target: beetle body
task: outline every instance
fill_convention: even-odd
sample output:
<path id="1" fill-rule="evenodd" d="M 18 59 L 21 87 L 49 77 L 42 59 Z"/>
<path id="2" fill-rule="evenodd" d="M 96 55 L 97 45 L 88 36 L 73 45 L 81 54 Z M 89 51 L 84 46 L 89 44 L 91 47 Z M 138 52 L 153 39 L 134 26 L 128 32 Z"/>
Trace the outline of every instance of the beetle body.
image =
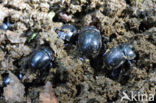
<path id="1" fill-rule="evenodd" d="M 57 31 L 59 37 L 64 40 L 69 41 L 70 41 L 71 37 L 75 35 L 77 33 L 77 29 L 72 25 L 68 24 L 66 24 L 62 26 L 61 29 L 62 30 Z"/>
<path id="2" fill-rule="evenodd" d="M 11 28 L 12 24 L 8 22 L 5 23 L 4 22 L 1 26 L 0 24 L 0 29 L 5 30 L 7 30 Z"/>
<path id="3" fill-rule="evenodd" d="M 53 53 L 51 49 L 47 47 L 43 47 L 33 52 L 29 61 L 29 67 L 33 69 L 37 69 L 41 70 L 47 68 L 48 67 L 52 67 L 52 63 L 54 60 L 54 58 Z"/>
<path id="4" fill-rule="evenodd" d="M 132 68 L 131 60 L 133 60 L 136 56 L 136 55 L 132 49 L 132 46 L 128 44 L 121 44 L 123 45 L 118 45 L 113 48 L 112 47 L 109 51 L 108 49 L 104 55 L 104 62 L 108 68 L 108 70 L 112 71 L 111 72 L 111 75 L 110 75 L 112 79 L 117 80 L 115 79 L 121 80 L 121 78 L 123 75 L 126 76 L 129 74 Z M 129 68 L 126 68 L 125 72 L 124 73 L 122 69 L 117 69 L 126 62 L 127 60 L 129 64 Z"/>
<path id="5" fill-rule="evenodd" d="M 78 49 L 81 54 L 84 55 L 89 58 L 93 58 L 97 56 L 99 54 L 102 44 L 102 40 L 100 32 L 95 27 L 91 26 L 92 27 L 86 27 L 80 31 L 82 32 L 79 33 L 78 40 Z"/>
<path id="6" fill-rule="evenodd" d="M 126 60 L 133 60 L 135 58 L 136 54 L 133 52 L 132 47 L 132 46 L 128 44 L 124 44 L 122 45 L 117 45 L 116 47 L 109 49 L 111 50 L 106 51 L 105 55 L 104 56 L 104 60 L 105 64 L 111 68 L 115 69 L 120 67 L 121 65 L 125 63 Z"/>
<path id="7" fill-rule="evenodd" d="M 4 85 L 8 85 L 10 82 L 10 78 L 8 74 L 4 79 Z"/>

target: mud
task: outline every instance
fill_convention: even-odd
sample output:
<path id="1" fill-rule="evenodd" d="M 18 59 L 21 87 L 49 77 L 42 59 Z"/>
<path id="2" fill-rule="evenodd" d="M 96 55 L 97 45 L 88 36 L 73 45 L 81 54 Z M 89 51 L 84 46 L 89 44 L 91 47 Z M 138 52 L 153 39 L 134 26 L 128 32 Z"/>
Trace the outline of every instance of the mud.
<path id="1" fill-rule="evenodd" d="M 156 0 L 77 0 L 6 0 L 2 0 L 0 3 L 0 25 L 3 25 L 4 21 L 7 20 L 12 24 L 11 29 L 7 30 L 0 30 L 0 103 L 10 103 L 14 102 L 19 103 L 23 103 L 27 102 L 32 103 L 40 103 L 41 100 L 44 103 L 50 103 L 50 101 L 62 103 L 120 103 L 124 92 L 130 95 L 132 91 L 137 95 L 143 93 L 148 95 L 153 94 L 155 95 L 156 89 Z M 84 62 L 80 60 L 80 56 L 77 50 L 76 42 L 77 38 L 66 46 L 64 45 L 66 42 L 59 38 L 55 30 L 63 25 L 70 23 L 77 27 L 78 31 L 85 26 L 94 26 L 100 30 L 102 36 L 109 38 L 107 40 L 103 38 L 103 47 L 98 57 L 94 59 L 90 59 L 84 58 Z M 108 49 L 120 44 L 127 43 L 127 42 L 131 43 L 137 56 L 136 56 L 131 73 L 127 77 L 123 77 L 121 81 L 116 81 L 109 77 L 110 73 L 107 71 L 107 67 L 102 63 L 102 54 Z M 34 49 L 38 48 L 42 45 L 48 45 L 54 50 L 55 58 L 54 67 L 44 71 L 44 75 L 41 75 L 39 70 L 23 69 L 24 65 L 30 56 Z M 12 81 L 9 85 L 4 85 L 4 76 L 7 72 Z M 21 81 L 19 77 L 19 73 L 24 74 Z M 127 68 L 128 66 L 126 62 L 121 68 Z M 128 103 L 128 100 L 123 100 L 122 103 Z M 31 38 L 34 33 L 37 35 L 33 38 Z M 52 91 L 51 84 L 54 89 Z M 145 101 L 137 101 L 141 103 Z M 16 95 L 12 95 L 13 92 Z"/>

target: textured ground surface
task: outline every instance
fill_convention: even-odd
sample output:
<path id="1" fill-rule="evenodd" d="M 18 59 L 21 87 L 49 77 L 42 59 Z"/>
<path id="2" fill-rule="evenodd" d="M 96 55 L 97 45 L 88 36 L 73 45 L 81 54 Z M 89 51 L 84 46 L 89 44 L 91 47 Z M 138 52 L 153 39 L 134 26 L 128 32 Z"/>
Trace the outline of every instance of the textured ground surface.
<path id="1" fill-rule="evenodd" d="M 45 103 L 50 103 L 50 99 L 54 102 L 67 103 L 112 103 L 110 102 L 120 103 L 122 92 L 124 91 L 129 94 L 133 91 L 137 94 L 140 93 L 150 94 L 155 92 L 156 86 L 156 0 L 2 0 L 0 3 L 0 24 L 2 24 L 7 17 L 13 24 L 12 30 L 0 30 L 0 103 L 11 102 L 18 102 L 22 103 L 26 101 L 28 102 L 37 103 L 42 100 Z M 76 44 L 71 44 L 67 47 L 64 46 L 64 41 L 58 38 L 55 28 L 58 28 L 67 23 L 75 25 L 79 31 L 84 25 L 94 25 L 99 29 L 102 35 L 106 36 L 110 39 L 107 44 L 107 48 L 110 48 L 116 45 L 124 43 L 131 42 L 137 55 L 133 64 L 133 69 L 128 77 L 123 78 L 123 80 L 118 82 L 111 79 L 106 71 L 102 61 L 102 55 L 105 49 L 102 49 L 99 57 L 95 60 L 86 59 L 83 63 L 79 58 L 79 53 L 78 55 Z M 23 71 L 22 68 L 24 62 L 30 55 L 34 48 L 48 43 L 55 53 L 55 67 L 50 69 L 43 78 L 36 76 L 38 72 L 25 72 L 25 81 L 20 81 L 17 77 L 18 73 Z M 9 73 L 10 78 L 12 79 L 10 84 L 4 87 L 2 85 L 4 73 Z M 37 33 L 37 37 L 29 42 L 30 37 L 33 33 Z M 128 68 L 127 64 L 121 68 Z M 125 100 L 122 102 L 126 103 L 129 101 Z"/>

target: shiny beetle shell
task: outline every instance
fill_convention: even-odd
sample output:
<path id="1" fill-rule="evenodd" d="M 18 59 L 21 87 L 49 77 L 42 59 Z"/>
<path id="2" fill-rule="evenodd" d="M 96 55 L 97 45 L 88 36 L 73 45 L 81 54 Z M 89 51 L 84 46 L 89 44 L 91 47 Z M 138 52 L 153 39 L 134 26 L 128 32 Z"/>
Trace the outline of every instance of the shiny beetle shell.
<path id="1" fill-rule="evenodd" d="M 64 40 L 69 41 L 70 41 L 71 37 L 75 35 L 77 32 L 77 31 L 76 27 L 70 24 L 66 24 L 62 26 L 61 29 L 62 30 L 57 31 L 59 37 Z"/>
<path id="2" fill-rule="evenodd" d="M 114 69 L 118 68 L 124 63 L 125 63 L 126 60 L 133 60 L 136 56 L 136 55 L 132 49 L 132 46 L 128 44 L 124 44 L 122 45 L 118 45 L 113 48 L 109 49 L 111 50 L 106 51 L 105 55 L 104 56 L 104 61 L 107 66 L 111 68 L 115 68 Z"/>
<path id="3" fill-rule="evenodd" d="M 0 29 L 5 30 L 7 30 L 11 28 L 12 24 L 8 22 L 5 23 L 4 22 L 1 26 L 0 24 Z"/>
<path id="4" fill-rule="evenodd" d="M 78 36 L 78 49 L 80 53 L 80 54 L 84 55 L 89 58 L 93 58 L 97 56 L 99 54 L 102 44 L 102 40 L 101 35 L 99 31 L 100 30 L 98 30 L 93 26 L 89 27 L 86 27 L 82 29 Z"/>
<path id="5" fill-rule="evenodd" d="M 41 70 L 47 68 L 48 67 L 52 67 L 52 66 L 54 59 L 53 53 L 51 49 L 48 47 L 41 47 L 41 48 L 33 52 L 29 61 L 29 67 L 33 69 L 37 69 Z"/>

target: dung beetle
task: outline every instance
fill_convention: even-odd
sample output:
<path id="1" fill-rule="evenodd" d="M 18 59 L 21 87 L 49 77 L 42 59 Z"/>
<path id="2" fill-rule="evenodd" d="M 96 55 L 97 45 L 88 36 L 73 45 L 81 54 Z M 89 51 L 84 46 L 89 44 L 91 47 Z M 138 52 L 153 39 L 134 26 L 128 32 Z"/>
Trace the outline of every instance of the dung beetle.
<path id="1" fill-rule="evenodd" d="M 36 69 L 40 70 L 44 70 L 46 68 L 54 66 L 53 65 L 54 58 L 53 51 L 48 47 L 43 46 L 43 47 L 40 48 L 34 51 L 31 56 L 28 62 L 28 66 L 33 69 L 36 70 Z"/>
<path id="2" fill-rule="evenodd" d="M 132 45 L 128 44 L 120 44 L 122 45 L 118 45 L 112 48 L 111 49 L 106 51 L 104 55 L 104 62 L 110 71 L 111 69 L 112 71 L 112 76 L 115 76 L 115 72 L 123 72 L 122 71 L 122 70 L 120 71 L 118 68 L 122 65 L 123 65 L 127 60 L 130 66 L 130 68 L 126 73 L 126 74 L 130 71 L 132 66 L 131 61 L 132 60 L 136 57 L 136 55 L 132 49 Z"/>
<path id="3" fill-rule="evenodd" d="M 61 29 L 61 30 L 56 31 L 59 37 L 60 38 L 67 41 L 70 41 L 71 37 L 73 37 L 77 32 L 77 31 L 76 27 L 70 24 L 66 24 L 62 26 Z"/>
<path id="4" fill-rule="evenodd" d="M 9 75 L 6 75 L 4 78 L 4 85 L 8 85 L 10 83 L 10 79 Z"/>
<path id="5" fill-rule="evenodd" d="M 11 28 L 12 24 L 8 22 L 5 23 L 4 22 L 1 26 L 0 24 L 0 29 L 5 30 L 7 30 Z"/>
<path id="6" fill-rule="evenodd" d="M 3 84 L 1 81 L 0 86 L 1 84 L 1 82 L 3 86 L 5 86 L 9 84 L 11 80 L 10 75 L 9 77 L 9 73 L 6 72 L 2 74 L 1 75 L 0 81 L 1 79 L 3 82 Z"/>
<path id="7" fill-rule="evenodd" d="M 23 78 L 23 74 L 21 72 L 19 75 L 18 73 L 18 77 L 21 81 Z"/>
<path id="8" fill-rule="evenodd" d="M 89 27 L 84 27 L 80 32 L 78 36 L 78 50 L 80 53 L 81 54 L 89 58 L 95 58 L 99 53 L 102 46 L 102 38 L 100 33 L 99 30 L 95 29 L 97 28 L 93 26 L 87 26 Z"/>

